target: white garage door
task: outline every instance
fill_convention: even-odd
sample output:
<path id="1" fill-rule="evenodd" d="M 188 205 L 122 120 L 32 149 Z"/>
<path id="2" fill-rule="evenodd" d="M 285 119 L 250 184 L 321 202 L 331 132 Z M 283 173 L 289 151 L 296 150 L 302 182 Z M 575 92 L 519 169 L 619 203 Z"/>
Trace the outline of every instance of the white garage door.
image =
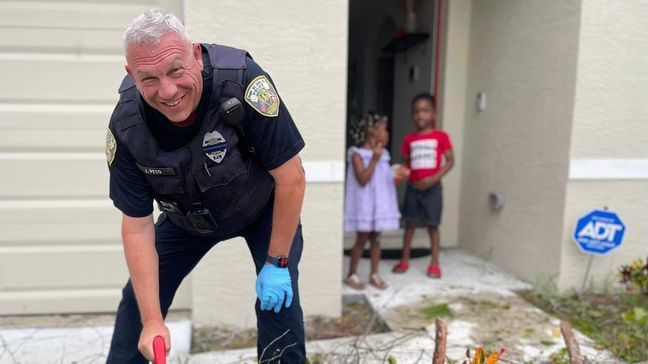
<path id="1" fill-rule="evenodd" d="M 180 16 L 180 0 L 150 0 L 0 1 L 0 314 L 17 314 L 114 311 L 127 273 L 121 247 L 119 223 L 121 216 L 108 199 L 108 174 L 103 152 L 105 129 L 117 97 L 116 91 L 124 72 L 121 39 L 124 28 L 136 14 L 149 7 L 163 7 Z M 175 308 L 189 308 L 190 295 L 187 281 L 176 297 Z"/>

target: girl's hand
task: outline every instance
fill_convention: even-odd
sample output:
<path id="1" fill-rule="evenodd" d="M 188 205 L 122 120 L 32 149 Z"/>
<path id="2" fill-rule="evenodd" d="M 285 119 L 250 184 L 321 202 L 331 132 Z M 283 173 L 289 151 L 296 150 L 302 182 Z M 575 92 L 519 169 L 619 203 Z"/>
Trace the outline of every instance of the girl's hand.
<path id="1" fill-rule="evenodd" d="M 373 152 L 373 158 L 374 160 L 378 160 L 380 159 L 382 155 L 384 150 L 383 148 L 383 144 L 379 142 L 375 144 L 374 143 Z"/>
<path id="2" fill-rule="evenodd" d="M 395 164 L 390 168 L 392 168 L 392 172 L 394 177 L 394 181 L 396 185 L 398 185 L 409 176 L 410 171 L 409 170 L 406 166 L 399 164 Z"/>

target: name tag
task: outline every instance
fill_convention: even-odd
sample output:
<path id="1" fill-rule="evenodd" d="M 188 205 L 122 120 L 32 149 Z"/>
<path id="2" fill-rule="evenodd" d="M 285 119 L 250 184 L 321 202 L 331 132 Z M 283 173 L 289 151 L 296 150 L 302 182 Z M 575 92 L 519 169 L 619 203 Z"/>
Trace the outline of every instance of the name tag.
<path id="1" fill-rule="evenodd" d="M 168 167 L 148 167 L 137 164 L 138 168 L 145 174 L 151 176 L 172 176 L 176 175 L 174 168 Z"/>

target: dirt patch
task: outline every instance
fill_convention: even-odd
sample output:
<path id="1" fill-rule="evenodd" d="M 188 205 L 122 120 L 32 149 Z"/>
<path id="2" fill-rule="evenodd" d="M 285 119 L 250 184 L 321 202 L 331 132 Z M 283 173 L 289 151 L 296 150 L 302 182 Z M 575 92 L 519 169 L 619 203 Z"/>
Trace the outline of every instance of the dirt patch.
<path id="1" fill-rule="evenodd" d="M 0 316 L 0 327 L 4 329 L 46 328 L 63 328 L 93 326 L 113 326 L 115 322 L 115 314 L 93 313 L 87 313 L 83 314 L 59 314 L 37 315 L 24 315 Z M 191 315 L 189 311 L 183 310 L 176 310 L 168 313 L 166 321 L 190 320 Z"/>
<path id="2" fill-rule="evenodd" d="M 257 334 L 257 329 L 240 330 L 217 327 L 205 326 L 207 327 L 194 328 L 192 334 L 192 339 L 191 354 L 196 353 L 212 351 L 244 348 L 256 346 Z"/>
<path id="3" fill-rule="evenodd" d="M 338 318 L 318 317 L 320 316 L 309 317 L 304 320 L 306 340 L 317 340 L 359 335 L 366 333 L 370 334 L 387 332 L 388 328 L 380 318 L 374 315 L 369 306 L 364 302 L 343 303 L 342 316 Z M 191 352 L 196 353 L 220 350 L 236 349 L 256 346 L 257 334 L 257 329 L 240 330 L 217 327 L 201 327 L 193 330 Z"/>
<path id="4" fill-rule="evenodd" d="M 386 314 L 386 321 L 392 330 L 426 330 L 432 334 L 435 317 L 443 318 L 448 324 L 448 333 L 455 345 L 463 345 L 473 347 L 482 346 L 490 350 L 498 350 L 503 347 L 506 351 L 505 359 L 514 362 L 521 362 L 525 360 L 525 350 L 532 346 L 534 352 L 550 352 L 558 349 L 563 341 L 558 327 L 559 323 L 537 308 L 515 295 L 503 296 L 492 293 L 480 293 L 473 296 L 469 295 L 447 296 L 436 298 L 429 298 L 416 305 L 398 307 Z"/>

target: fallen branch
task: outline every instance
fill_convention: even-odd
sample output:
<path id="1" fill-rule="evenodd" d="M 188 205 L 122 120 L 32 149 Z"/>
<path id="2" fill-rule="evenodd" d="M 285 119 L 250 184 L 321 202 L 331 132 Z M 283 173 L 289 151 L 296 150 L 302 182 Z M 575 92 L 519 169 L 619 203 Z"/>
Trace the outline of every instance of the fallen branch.
<path id="1" fill-rule="evenodd" d="M 436 319 L 435 326 L 436 324 L 435 341 L 435 347 L 433 359 L 433 364 L 444 364 L 445 362 L 447 327 L 446 323 L 440 319 Z"/>
<path id="2" fill-rule="evenodd" d="M 583 364 L 578 343 L 575 337 L 574 333 L 570 324 L 566 321 L 562 321 L 560 325 L 561 330 L 565 343 L 570 359 L 570 364 Z"/>

